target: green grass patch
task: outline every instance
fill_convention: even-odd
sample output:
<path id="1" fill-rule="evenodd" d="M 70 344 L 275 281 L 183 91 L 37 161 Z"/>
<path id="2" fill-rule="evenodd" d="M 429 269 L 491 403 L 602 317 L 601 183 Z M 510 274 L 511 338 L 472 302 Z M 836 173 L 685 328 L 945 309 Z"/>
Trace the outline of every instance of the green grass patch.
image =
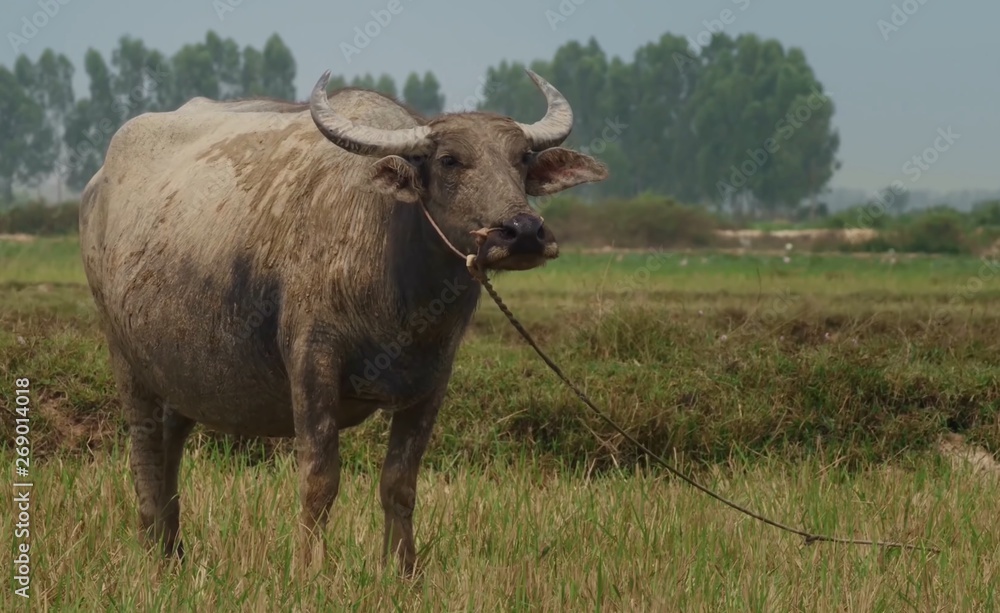
<path id="1" fill-rule="evenodd" d="M 891 264 L 876 259 L 838 255 L 792 254 L 790 263 L 770 255 L 569 252 L 542 270 L 499 276 L 495 286 L 548 353 L 621 425 L 658 453 L 677 454 L 701 464 L 721 463 L 736 454 L 776 453 L 791 459 L 817 454 L 859 467 L 930 449 L 943 432 L 960 432 L 992 452 L 1000 451 L 1000 321 L 992 306 L 1000 295 L 1000 279 L 981 277 L 982 261 L 971 257 L 912 257 Z M 0 279 L 0 371 L 5 377 L 30 376 L 41 407 L 34 429 L 37 454 L 92 450 L 121 439 L 124 430 L 104 347 L 74 240 L 46 240 L 22 244 L 0 243 L 8 260 L 30 264 L 18 267 L 5 264 Z M 493 462 L 525 450 L 542 461 L 604 470 L 647 461 L 592 414 L 543 365 L 485 297 L 461 351 L 426 462 L 438 468 Z M 380 454 L 387 420 L 378 417 L 345 435 L 345 463 L 365 464 Z M 7 441 L 11 424 L 0 426 Z M 982 280 L 972 292 L 969 278 Z M 235 441 L 242 450 L 253 441 Z"/>

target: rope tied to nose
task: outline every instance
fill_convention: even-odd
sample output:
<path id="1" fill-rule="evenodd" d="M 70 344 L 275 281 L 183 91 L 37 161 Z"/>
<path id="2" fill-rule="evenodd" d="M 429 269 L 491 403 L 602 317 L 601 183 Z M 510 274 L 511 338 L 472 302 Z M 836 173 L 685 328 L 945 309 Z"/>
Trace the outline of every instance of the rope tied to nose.
<path id="1" fill-rule="evenodd" d="M 873 546 L 888 549 L 898 549 L 941 553 L 939 548 L 918 544 L 831 536 L 813 533 L 787 525 L 764 516 L 722 496 L 683 473 L 628 433 L 590 400 L 539 347 L 533 338 L 505 304 L 488 279 L 484 270 L 479 268 L 476 254 L 464 254 L 450 242 L 434 221 L 425 205 L 420 202 L 424 215 L 447 247 L 463 260 L 473 278 L 480 282 L 511 324 L 557 377 L 562 380 L 589 409 L 619 434 L 670 473 L 696 489 L 736 511 L 772 527 L 802 537 L 805 545 L 823 542 L 862 546 Z M 471 232 L 476 236 L 478 246 L 493 231 L 500 228 L 485 228 Z M 547 547 L 542 556 L 548 552 Z"/>

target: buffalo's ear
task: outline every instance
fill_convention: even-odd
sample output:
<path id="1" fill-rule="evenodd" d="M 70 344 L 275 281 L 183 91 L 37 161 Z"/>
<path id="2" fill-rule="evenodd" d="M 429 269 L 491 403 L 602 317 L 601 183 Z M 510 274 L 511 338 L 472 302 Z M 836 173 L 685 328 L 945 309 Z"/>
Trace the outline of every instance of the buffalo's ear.
<path id="1" fill-rule="evenodd" d="M 423 194 L 417 169 L 409 162 L 400 156 L 390 155 L 380 159 L 372 165 L 370 180 L 374 189 L 380 192 L 394 196 L 397 200 L 408 203 L 417 203 Z"/>
<path id="2" fill-rule="evenodd" d="M 526 183 L 526 194 L 533 196 L 541 196 L 555 193 L 583 183 L 602 181 L 608 177 L 607 167 L 599 161 L 587 155 L 565 148 L 557 147 L 543 150 L 536 155 L 528 168 Z"/>

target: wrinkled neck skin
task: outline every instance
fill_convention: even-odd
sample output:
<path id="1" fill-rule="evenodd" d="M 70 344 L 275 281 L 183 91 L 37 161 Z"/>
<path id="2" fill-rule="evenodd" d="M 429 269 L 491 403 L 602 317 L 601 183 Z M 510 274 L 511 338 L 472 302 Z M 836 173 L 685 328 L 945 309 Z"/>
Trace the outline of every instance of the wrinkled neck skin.
<path id="1" fill-rule="evenodd" d="M 456 327 L 459 334 L 465 329 L 478 303 L 481 289 L 479 283 L 473 279 L 462 259 L 447 246 L 427 219 L 419 203 L 398 203 L 390 219 L 386 254 L 388 273 L 397 292 L 397 308 L 401 316 L 406 317 L 423 309 L 432 309 L 434 327 L 451 331 Z M 441 220 L 434 220 L 444 230 Z M 443 311 L 438 314 L 433 313 L 443 306 Z"/>

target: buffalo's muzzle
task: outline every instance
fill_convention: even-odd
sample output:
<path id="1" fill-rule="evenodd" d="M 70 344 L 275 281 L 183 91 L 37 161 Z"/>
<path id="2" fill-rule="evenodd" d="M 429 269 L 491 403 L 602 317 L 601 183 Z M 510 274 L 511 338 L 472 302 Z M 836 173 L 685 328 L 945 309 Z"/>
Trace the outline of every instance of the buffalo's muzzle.
<path id="1" fill-rule="evenodd" d="M 508 270 L 524 270 L 537 267 L 547 260 L 558 257 L 558 247 L 554 236 L 544 224 L 543 219 L 535 215 L 523 213 L 515 216 L 490 230 L 480 247 L 479 258 L 488 268 Z"/>

